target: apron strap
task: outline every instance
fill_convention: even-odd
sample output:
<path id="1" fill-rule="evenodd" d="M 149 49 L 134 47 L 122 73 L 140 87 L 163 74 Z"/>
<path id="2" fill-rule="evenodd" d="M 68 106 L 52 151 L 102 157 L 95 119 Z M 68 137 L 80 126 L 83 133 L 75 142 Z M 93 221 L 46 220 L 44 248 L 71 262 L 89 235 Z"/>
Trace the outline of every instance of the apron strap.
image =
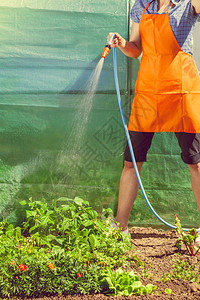
<path id="1" fill-rule="evenodd" d="M 169 12 L 169 11 L 174 4 L 173 2 L 172 2 L 167 11 L 167 15 Z"/>
<path id="2" fill-rule="evenodd" d="M 146 11 L 147 10 L 149 6 L 154 0 L 150 1 L 152 2 L 149 2 L 143 11 L 142 16 L 143 16 Z"/>

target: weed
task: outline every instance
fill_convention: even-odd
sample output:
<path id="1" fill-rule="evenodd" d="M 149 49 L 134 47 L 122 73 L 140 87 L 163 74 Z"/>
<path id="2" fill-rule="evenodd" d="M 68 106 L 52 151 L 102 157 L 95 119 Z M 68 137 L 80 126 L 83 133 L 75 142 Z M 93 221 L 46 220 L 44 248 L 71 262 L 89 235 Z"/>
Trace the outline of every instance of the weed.
<path id="1" fill-rule="evenodd" d="M 163 274 L 162 279 L 162 281 L 165 281 L 173 279 L 183 279 L 192 282 L 196 282 L 198 279 L 200 269 L 196 270 L 196 266 L 192 265 L 191 265 L 187 262 L 186 262 L 179 260 L 173 260 L 174 262 L 172 266 L 172 273 L 168 274 Z"/>

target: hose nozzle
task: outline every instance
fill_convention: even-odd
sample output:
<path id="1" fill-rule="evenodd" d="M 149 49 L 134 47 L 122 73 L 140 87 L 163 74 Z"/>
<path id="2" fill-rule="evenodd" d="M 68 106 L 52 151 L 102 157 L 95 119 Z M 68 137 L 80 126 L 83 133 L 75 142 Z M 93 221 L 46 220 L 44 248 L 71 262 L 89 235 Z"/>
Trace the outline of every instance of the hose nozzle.
<path id="1" fill-rule="evenodd" d="M 112 42 L 115 36 L 115 34 L 112 34 L 110 37 L 109 42 L 105 45 L 102 55 L 103 58 L 105 59 L 105 58 L 108 54 L 110 51 Z"/>
<path id="2" fill-rule="evenodd" d="M 106 44 L 103 51 L 102 56 L 104 58 L 105 60 L 105 58 L 108 54 L 110 52 L 111 46 L 107 44 Z"/>

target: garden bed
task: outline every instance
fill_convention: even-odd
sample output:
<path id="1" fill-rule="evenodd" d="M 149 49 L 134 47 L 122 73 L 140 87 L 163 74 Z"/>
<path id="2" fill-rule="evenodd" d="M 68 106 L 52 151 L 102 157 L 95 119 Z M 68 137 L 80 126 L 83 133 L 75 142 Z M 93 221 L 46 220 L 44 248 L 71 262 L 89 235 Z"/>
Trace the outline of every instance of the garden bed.
<path id="1" fill-rule="evenodd" d="M 160 231 L 152 228 L 134 227 L 130 229 L 133 248 L 135 252 L 139 253 L 139 259 L 144 262 L 145 267 L 141 269 L 140 273 L 141 280 L 144 285 L 151 283 L 157 286 L 157 288 L 152 295 L 132 296 L 127 297 L 123 296 L 107 296 L 102 294 L 84 295 L 55 296 L 42 298 L 37 299 L 56 300 L 83 300 L 130 299 L 173 299 L 177 300 L 192 299 L 200 299 L 200 286 L 197 282 L 191 282 L 198 272 L 200 264 L 200 257 L 198 256 L 192 257 L 188 255 L 184 249 L 179 254 L 176 246 L 177 234 L 175 230 L 167 231 Z M 179 261 L 179 269 L 171 266 L 174 265 L 175 261 Z M 180 262 L 184 262 L 182 266 L 180 266 Z"/>
<path id="2" fill-rule="evenodd" d="M 200 299 L 200 256 L 194 246 L 194 240 L 197 235 L 196 230 L 192 229 L 187 235 L 183 233 L 180 222 L 176 216 L 177 230 L 166 231 L 140 227 L 133 227 L 129 230 L 131 239 L 119 230 L 113 229 L 110 220 L 112 213 L 111 209 L 104 209 L 100 215 L 90 207 L 88 202 L 78 198 L 72 200 L 66 198 L 61 206 L 60 199 L 49 206 L 45 200 L 33 202 L 30 198 L 29 202 L 23 201 L 19 203 L 26 208 L 26 219 L 21 228 L 15 227 L 1 217 L 0 226 L 0 298 L 19 299 L 46 299 L 50 300 L 69 299 L 95 300 L 100 299 Z"/>

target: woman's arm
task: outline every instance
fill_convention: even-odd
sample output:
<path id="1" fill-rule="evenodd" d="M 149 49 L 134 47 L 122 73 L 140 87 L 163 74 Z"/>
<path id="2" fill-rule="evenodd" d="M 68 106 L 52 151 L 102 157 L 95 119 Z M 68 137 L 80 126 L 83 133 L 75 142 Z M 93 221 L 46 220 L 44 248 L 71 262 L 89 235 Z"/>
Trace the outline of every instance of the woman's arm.
<path id="1" fill-rule="evenodd" d="M 115 37 L 111 46 L 114 47 L 118 47 L 126 56 L 130 57 L 135 58 L 139 57 L 142 51 L 142 47 L 140 38 L 139 29 L 139 23 L 132 22 L 132 27 L 130 39 L 131 40 L 127 41 L 117 33 L 115 33 Z M 110 35 L 113 33 L 109 33 L 107 39 L 109 42 Z"/>
<path id="2" fill-rule="evenodd" d="M 194 7 L 195 11 L 197 14 L 200 13 L 200 0 L 192 0 L 192 6 Z"/>

